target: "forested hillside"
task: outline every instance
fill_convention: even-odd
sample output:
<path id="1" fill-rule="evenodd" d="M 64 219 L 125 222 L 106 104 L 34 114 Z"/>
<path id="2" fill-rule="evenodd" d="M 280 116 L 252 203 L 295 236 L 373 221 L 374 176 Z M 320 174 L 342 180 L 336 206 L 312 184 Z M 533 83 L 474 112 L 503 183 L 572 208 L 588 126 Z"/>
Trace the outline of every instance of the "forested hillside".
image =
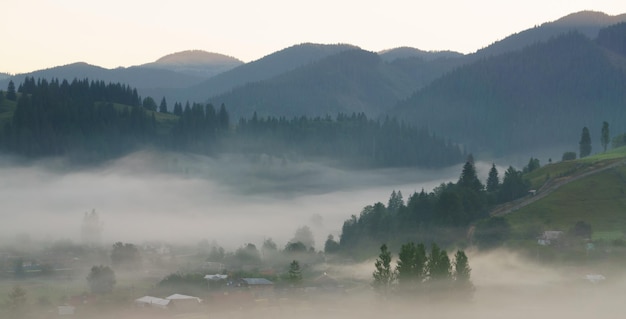
<path id="1" fill-rule="evenodd" d="M 364 207 L 358 216 L 354 215 L 343 223 L 340 241 L 336 245 L 337 250 L 349 255 L 357 256 L 361 253 L 370 252 L 382 243 L 388 243 L 392 246 L 398 246 L 406 241 L 429 242 L 435 241 L 450 246 L 465 242 L 469 225 L 489 216 L 489 211 L 495 204 L 507 202 L 526 195 L 530 186 L 522 172 L 510 167 L 505 171 L 501 179 L 494 164 L 485 183 L 479 180 L 473 161 L 473 157 L 469 156 L 456 183 L 442 184 L 430 192 L 423 191 L 411 193 L 405 203 L 402 192 L 393 190 L 386 206 L 380 202 Z M 484 242 L 479 244 L 488 245 Z"/>
<path id="2" fill-rule="evenodd" d="M 589 126 L 592 132 L 599 132 L 601 128 L 595 126 L 607 119 L 614 131 L 624 131 L 626 121 L 626 74 L 614 62 L 615 58 L 609 58 L 605 49 L 579 33 L 572 32 L 543 43 L 530 46 L 523 50 L 481 60 L 453 71 L 415 94 L 407 100 L 399 104 L 391 114 L 421 126 L 427 127 L 434 132 L 468 144 L 474 150 L 490 150 L 501 154 L 513 151 L 519 151 L 542 147 L 567 144 L 576 145 L 572 137 L 577 135 L 581 127 Z"/>
<path id="3" fill-rule="evenodd" d="M 327 117 L 262 118 L 255 114 L 249 119 L 243 118 L 236 124 L 231 123 L 231 116 L 223 103 L 217 110 L 212 104 L 190 103 L 174 103 L 174 113 L 169 113 L 166 99 L 162 99 L 158 106 L 156 101 L 150 97 L 141 98 L 133 88 L 119 84 L 105 84 L 101 81 L 77 80 L 50 81 L 27 78 L 23 84 L 9 86 L 0 103 L 0 119 L 3 126 L 0 137 L 0 144 L 4 150 L 32 158 L 51 156 L 67 156 L 87 163 L 116 157 L 128 152 L 147 147 L 212 155 L 223 153 L 264 154 L 291 160 L 322 160 L 352 167 L 399 167 L 403 166 L 440 167 L 461 162 L 463 155 L 458 145 L 431 135 L 425 130 L 402 124 L 392 119 L 377 121 L 367 118 L 364 113 L 348 115 L 340 114 L 335 118 Z"/>
<path id="4" fill-rule="evenodd" d="M 268 80 L 249 84 L 222 95 L 214 96 L 211 101 L 229 104 L 234 115 L 248 117 L 254 112 L 264 116 L 323 116 L 327 114 L 362 112 L 371 117 L 376 117 L 387 110 L 398 101 L 409 96 L 415 89 L 423 86 L 455 66 L 457 61 L 444 59 L 432 61 L 416 58 L 397 59 L 392 62 L 385 62 L 378 54 L 358 49 L 345 51 L 325 58 Z"/>

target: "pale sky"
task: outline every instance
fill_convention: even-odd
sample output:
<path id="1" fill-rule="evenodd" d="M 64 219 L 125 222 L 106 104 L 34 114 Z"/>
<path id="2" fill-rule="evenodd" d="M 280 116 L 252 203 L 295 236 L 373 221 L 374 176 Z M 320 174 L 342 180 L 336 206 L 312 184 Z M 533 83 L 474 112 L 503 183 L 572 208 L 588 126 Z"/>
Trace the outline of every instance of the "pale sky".
<path id="1" fill-rule="evenodd" d="M 151 62 L 167 54 L 194 49 L 230 55 L 248 62 L 293 45 L 306 42 L 323 43 L 349 43 L 373 52 L 401 46 L 409 46 L 425 50 L 451 50 L 467 53 L 473 52 L 509 35 L 578 11 L 587 10 L 601 11 L 611 15 L 626 13 L 626 0 L 528 0 L 515 2 L 498 0 L 388 0 L 380 1 L 358 0 L 324 0 L 308 1 L 286 0 L 179 0 L 169 1 L 147 0 L 112 0 L 102 1 L 80 0 L 12 0 L 3 2 L 0 23 L 0 72 L 21 73 L 77 62 L 84 62 L 108 68 L 125 67 Z"/>

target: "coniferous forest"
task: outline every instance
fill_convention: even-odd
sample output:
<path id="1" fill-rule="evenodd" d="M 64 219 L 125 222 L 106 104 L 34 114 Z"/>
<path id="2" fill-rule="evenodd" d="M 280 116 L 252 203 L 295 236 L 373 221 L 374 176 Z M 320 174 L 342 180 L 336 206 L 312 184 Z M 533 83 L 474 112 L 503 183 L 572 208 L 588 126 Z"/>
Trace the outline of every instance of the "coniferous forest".
<path id="1" fill-rule="evenodd" d="M 459 146 L 430 134 L 425 130 L 406 125 L 394 119 L 387 118 L 380 120 L 369 119 L 365 114 L 338 114 L 334 119 L 329 115 L 324 117 L 260 118 L 254 113 L 249 119 L 243 118 L 233 123 L 224 104 L 217 109 L 211 104 L 175 102 L 170 114 L 166 100 L 162 99 L 159 108 L 151 97 L 141 98 L 134 89 L 126 85 L 84 80 L 47 80 L 28 78 L 17 89 L 15 109 L 10 120 L 5 122 L 0 139 L 0 144 L 5 150 L 28 157 L 65 156 L 87 163 L 116 157 L 146 147 L 211 155 L 223 153 L 266 154 L 281 158 L 326 160 L 340 165 L 344 163 L 354 167 L 442 167 L 459 163 L 464 156 Z"/>

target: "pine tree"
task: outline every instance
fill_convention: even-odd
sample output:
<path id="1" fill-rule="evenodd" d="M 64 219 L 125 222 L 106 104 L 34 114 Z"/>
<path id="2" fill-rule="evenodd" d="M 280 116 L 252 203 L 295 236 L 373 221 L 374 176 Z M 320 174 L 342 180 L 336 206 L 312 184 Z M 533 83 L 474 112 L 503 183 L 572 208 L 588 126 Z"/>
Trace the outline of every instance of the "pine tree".
<path id="1" fill-rule="evenodd" d="M 160 103 L 159 108 L 159 112 L 162 113 L 168 113 L 167 107 L 167 103 L 165 97 L 163 97 Z"/>
<path id="2" fill-rule="evenodd" d="M 302 277 L 301 268 L 299 263 L 297 260 L 293 260 L 290 265 L 289 268 L 287 281 L 288 280 L 292 286 L 298 286 L 300 285 L 302 281 Z"/>
<path id="3" fill-rule="evenodd" d="M 474 164 L 473 156 L 469 155 L 467 160 L 463 168 L 461 175 L 457 184 L 462 187 L 478 192 L 482 191 L 484 187 L 478 178 Z"/>
<path id="4" fill-rule="evenodd" d="M 391 290 L 391 286 L 394 280 L 395 275 L 391 268 L 391 253 L 389 252 L 386 244 L 383 244 L 380 248 L 380 253 L 378 257 L 375 262 L 375 266 L 376 270 L 373 274 L 374 279 L 373 284 L 374 289 L 385 298 L 387 297 Z"/>
<path id="5" fill-rule="evenodd" d="M 425 267 L 427 258 L 424 245 L 421 243 L 416 245 L 412 242 L 402 245 L 398 260 L 397 262 L 396 271 L 398 282 L 403 291 L 415 291 L 424 278 Z"/>
<path id="6" fill-rule="evenodd" d="M 6 95 L 7 100 L 16 101 L 17 98 L 16 89 L 13 81 L 11 80 L 8 85 Z"/>
<path id="7" fill-rule="evenodd" d="M 497 169 L 495 165 L 495 163 L 493 163 L 488 175 L 487 183 L 486 188 L 487 192 L 492 193 L 496 193 L 500 185 L 500 182 L 498 174 L 499 174 Z"/>
<path id="8" fill-rule="evenodd" d="M 437 245 L 433 243 L 431 247 L 431 252 L 427 264 L 427 268 L 430 280 L 434 280 L 436 281 L 449 279 L 451 276 L 451 264 L 448 256 L 446 251 L 440 249 Z"/>
<path id="9" fill-rule="evenodd" d="M 218 121 L 220 130 L 225 131 L 229 128 L 229 116 L 228 112 L 227 112 L 224 104 L 221 104 L 217 117 L 218 117 Z"/>
<path id="10" fill-rule="evenodd" d="M 397 191 L 393 190 L 390 196 L 387 207 L 390 212 L 397 212 L 403 205 L 404 207 L 404 203 L 401 191 L 395 192 Z"/>
<path id="11" fill-rule="evenodd" d="M 455 292 L 464 298 L 470 297 L 474 290 L 474 287 L 470 279 L 471 269 L 469 265 L 468 259 L 466 255 L 463 250 L 458 250 L 454 257 L 454 266 L 455 270 L 454 277 L 454 286 Z"/>
<path id="12" fill-rule="evenodd" d="M 601 135 L 601 144 L 603 148 L 603 149 L 605 153 L 610 140 L 609 126 L 608 122 L 604 121 L 602 126 Z"/>
<path id="13" fill-rule="evenodd" d="M 173 112 L 174 115 L 181 116 L 183 115 L 183 111 L 182 104 L 180 103 L 175 103 L 174 107 Z"/>
<path id="14" fill-rule="evenodd" d="M 584 127 L 582 131 L 581 138 L 579 144 L 580 149 L 579 152 L 579 158 L 583 158 L 590 155 L 592 150 L 591 139 L 589 131 L 587 127 Z"/>

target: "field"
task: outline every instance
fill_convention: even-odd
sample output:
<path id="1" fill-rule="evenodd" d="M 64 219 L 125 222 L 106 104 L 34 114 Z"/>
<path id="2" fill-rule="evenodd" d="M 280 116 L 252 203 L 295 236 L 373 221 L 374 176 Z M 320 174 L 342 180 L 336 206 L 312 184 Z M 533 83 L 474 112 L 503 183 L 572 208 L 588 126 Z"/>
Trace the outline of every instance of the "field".
<path id="1" fill-rule="evenodd" d="M 529 232 L 544 230 L 559 230 L 567 232 L 579 221 L 588 222 L 592 227 L 594 240 L 610 241 L 622 238 L 626 232 L 626 166 L 619 165 L 614 167 L 571 182 L 562 186 L 546 197 L 506 216 L 512 227 L 514 237 L 519 238 L 529 237 Z M 567 179 L 626 159 L 626 148 L 622 147 L 606 153 L 599 154 L 582 159 L 562 162 L 547 165 L 527 175 L 533 188 L 538 189 L 546 181 L 545 177 Z"/>

